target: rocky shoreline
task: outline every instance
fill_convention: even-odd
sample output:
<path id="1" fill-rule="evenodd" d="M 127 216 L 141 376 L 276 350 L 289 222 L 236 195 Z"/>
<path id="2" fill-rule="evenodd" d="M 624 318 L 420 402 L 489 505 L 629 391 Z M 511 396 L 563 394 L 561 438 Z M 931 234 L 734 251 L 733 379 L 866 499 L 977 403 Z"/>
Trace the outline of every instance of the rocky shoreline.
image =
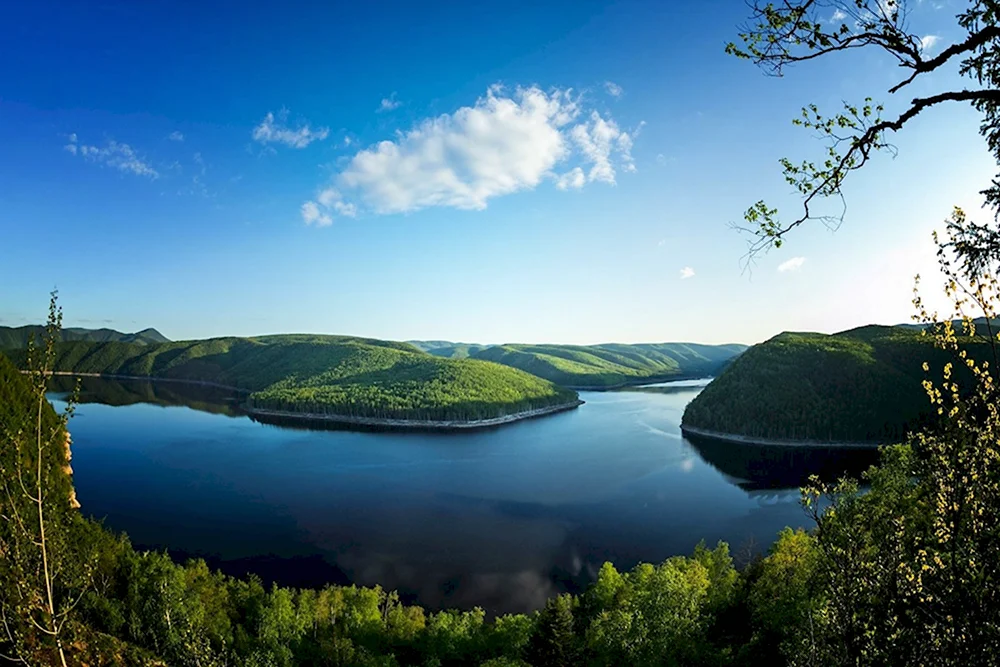
<path id="1" fill-rule="evenodd" d="M 575 409 L 585 403 L 581 399 L 572 402 L 490 418 L 478 420 L 437 420 L 391 419 L 318 413 L 307 413 L 259 408 L 247 408 L 247 413 L 252 417 L 265 421 L 272 420 L 310 425 L 357 426 L 369 428 L 378 428 L 408 430 L 470 430 L 493 427 Z"/>
<path id="2" fill-rule="evenodd" d="M 794 440 L 765 438 L 725 433 L 681 424 L 682 434 L 686 436 L 690 435 L 729 443 L 771 447 L 846 449 L 874 449 L 885 443 L 871 442 L 834 442 L 810 440 Z"/>

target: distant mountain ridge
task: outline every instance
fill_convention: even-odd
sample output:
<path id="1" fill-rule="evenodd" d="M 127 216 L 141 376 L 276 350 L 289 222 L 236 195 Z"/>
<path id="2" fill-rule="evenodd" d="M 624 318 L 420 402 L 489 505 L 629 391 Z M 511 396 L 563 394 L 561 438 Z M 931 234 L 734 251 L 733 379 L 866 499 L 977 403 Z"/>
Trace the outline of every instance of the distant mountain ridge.
<path id="1" fill-rule="evenodd" d="M 66 342 L 82 341 L 87 342 L 120 342 L 144 345 L 171 342 L 154 328 L 147 328 L 134 333 L 124 333 L 113 329 L 105 328 L 93 329 L 77 327 L 68 327 L 61 330 L 61 341 Z M 33 337 L 37 340 L 41 339 L 45 331 L 44 325 L 27 325 L 19 327 L 12 327 L 0 326 L 0 349 L 21 349 L 27 347 L 28 342 Z"/>
<path id="2" fill-rule="evenodd" d="M 676 378 L 715 376 L 734 358 L 748 347 L 741 344 L 710 345 L 691 343 L 666 343 L 575 345 L 547 344 L 513 344 L 487 345 L 438 341 L 424 341 L 410 340 L 410 344 L 432 355 L 450 358 L 470 358 L 491 361 L 522 370 L 562 386 L 578 389 L 599 389 Z"/>
<path id="3" fill-rule="evenodd" d="M 472 358 L 492 361 L 520 369 L 564 387 L 578 389 L 598 389 L 676 379 L 714 376 L 746 349 L 747 345 L 737 344 L 712 345 L 689 343 L 660 343 L 626 344 L 609 343 L 589 346 L 569 345 L 534 345 L 512 344 L 493 346 L 473 354 Z"/>
<path id="4" fill-rule="evenodd" d="M 486 345 L 463 343 L 457 343 L 449 341 L 432 341 L 410 340 L 408 343 L 421 350 L 435 356 L 457 359 L 467 358 L 491 346 Z"/>

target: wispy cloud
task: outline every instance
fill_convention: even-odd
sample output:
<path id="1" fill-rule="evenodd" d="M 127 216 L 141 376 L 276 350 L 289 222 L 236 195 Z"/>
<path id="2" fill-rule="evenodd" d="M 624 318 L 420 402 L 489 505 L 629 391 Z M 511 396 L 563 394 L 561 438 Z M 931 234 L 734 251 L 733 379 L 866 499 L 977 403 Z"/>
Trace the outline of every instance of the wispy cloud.
<path id="1" fill-rule="evenodd" d="M 611 96 L 616 98 L 620 97 L 624 93 L 623 88 L 619 85 L 611 81 L 606 81 L 604 85 L 607 93 Z"/>
<path id="2" fill-rule="evenodd" d="M 325 140 L 330 132 L 327 127 L 311 128 L 308 122 L 301 123 L 298 127 L 293 128 L 287 125 L 288 115 L 288 110 L 282 110 L 276 115 L 269 111 L 264 119 L 252 132 L 252 138 L 261 144 L 278 143 L 294 148 L 301 149 L 306 147 L 315 141 Z"/>
<path id="3" fill-rule="evenodd" d="M 453 113 L 425 119 L 406 132 L 400 132 L 394 141 L 384 141 L 356 153 L 333 179 L 333 186 L 356 206 L 381 214 L 408 212 L 435 206 L 483 210 L 491 198 L 531 189 L 548 179 L 561 189 L 577 189 L 592 181 L 615 184 L 618 170 L 635 171 L 631 153 L 633 133 L 623 130 L 611 117 L 584 110 L 581 99 L 567 89 L 542 90 L 535 86 L 509 91 L 494 85 L 473 106 L 463 107 Z"/>
<path id="4" fill-rule="evenodd" d="M 920 49 L 922 52 L 931 51 L 940 41 L 940 37 L 936 35 L 926 35 L 920 39 Z"/>
<path id="5" fill-rule="evenodd" d="M 168 136 L 169 141 L 182 142 L 185 140 L 184 134 L 179 131 L 172 131 Z"/>
<path id="6" fill-rule="evenodd" d="M 807 258 L 799 256 L 800 257 L 794 257 L 780 264 L 777 268 L 778 272 L 790 272 L 799 270 L 805 262 Z"/>
<path id="7" fill-rule="evenodd" d="M 836 22 L 843 21 L 847 16 L 845 12 L 838 8 L 833 12 L 830 18 L 830 22 Z"/>
<path id="8" fill-rule="evenodd" d="M 387 98 L 383 98 L 376 112 L 386 112 L 394 110 L 400 107 L 402 104 L 396 97 L 396 92 L 394 92 Z"/>
<path id="9" fill-rule="evenodd" d="M 686 266 L 680 270 L 680 279 L 687 279 L 691 278 L 695 276 L 695 271 L 691 266 Z"/>
<path id="10" fill-rule="evenodd" d="M 330 226 L 333 222 L 334 216 L 353 218 L 357 216 L 357 209 L 355 205 L 344 201 L 340 192 L 335 187 L 328 187 L 317 193 L 315 200 L 308 201 L 303 204 L 300 211 L 303 220 L 307 225 L 314 224 L 319 227 Z"/>
<path id="11" fill-rule="evenodd" d="M 130 173 L 154 179 L 158 178 L 160 174 L 133 149 L 130 145 L 118 142 L 112 139 L 107 141 L 103 146 L 90 145 L 79 143 L 77 135 L 73 133 L 68 138 L 68 143 L 64 145 L 64 149 L 74 155 L 80 155 L 89 161 L 105 165 L 126 173 Z"/>
<path id="12" fill-rule="evenodd" d="M 317 203 L 313 201 L 307 201 L 301 207 L 301 214 L 302 218 L 307 225 L 312 224 L 322 227 L 331 225 L 333 221 L 332 216 L 321 211 Z"/>
<path id="13" fill-rule="evenodd" d="M 581 167 L 576 167 L 569 171 L 556 177 L 556 187 L 561 190 L 574 189 L 581 189 L 586 183 L 587 178 Z"/>

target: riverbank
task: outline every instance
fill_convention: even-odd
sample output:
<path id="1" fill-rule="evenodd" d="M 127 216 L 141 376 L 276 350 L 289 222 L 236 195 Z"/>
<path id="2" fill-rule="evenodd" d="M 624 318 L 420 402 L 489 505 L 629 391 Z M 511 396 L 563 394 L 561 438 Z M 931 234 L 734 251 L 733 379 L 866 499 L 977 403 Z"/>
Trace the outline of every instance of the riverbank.
<path id="1" fill-rule="evenodd" d="M 572 402 L 480 420 L 428 420 L 388 419 L 287 411 L 240 406 L 241 411 L 251 417 L 264 422 L 310 425 L 354 426 L 376 429 L 421 430 L 469 430 L 493 427 L 571 410 L 586 402 L 578 399 Z M 215 382 L 189 379 L 60 371 L 52 371 L 50 376 L 89 377 L 122 380 L 157 382 L 170 382 L 218 388 L 245 394 L 253 393 L 247 390 Z M 21 370 L 22 375 L 30 372 Z"/>
<path id="2" fill-rule="evenodd" d="M 682 434 L 686 436 L 691 435 L 712 440 L 736 444 L 770 447 L 809 448 L 844 449 L 874 449 L 886 443 L 870 442 L 834 442 L 811 440 L 797 440 L 764 438 L 719 432 L 680 424 Z"/>
<path id="3" fill-rule="evenodd" d="M 248 390 L 215 382 L 190 379 L 178 378 L 170 378 L 147 376 L 141 376 L 114 374 L 91 373 L 66 371 L 53 371 L 48 374 L 54 376 L 87 377 L 121 380 L 158 382 L 169 382 L 211 387 L 228 390 L 239 393 L 246 394 L 252 393 Z M 27 374 L 31 371 L 21 370 L 21 374 Z"/>
<path id="4" fill-rule="evenodd" d="M 711 376 L 663 376 L 640 378 L 613 385 L 597 386 L 591 386 L 561 385 L 563 388 L 575 391 L 590 391 L 594 392 L 611 391 L 628 388 L 650 386 L 670 382 L 676 382 L 709 379 L 712 379 Z"/>
<path id="5" fill-rule="evenodd" d="M 520 421 L 572 410 L 584 404 L 583 400 L 578 400 L 572 402 L 480 420 L 437 420 L 391 419 L 317 413 L 307 413 L 259 408 L 245 408 L 248 415 L 261 421 L 273 421 L 283 423 L 310 425 L 355 426 L 367 428 L 402 430 L 415 430 L 456 431 L 489 428 Z"/>

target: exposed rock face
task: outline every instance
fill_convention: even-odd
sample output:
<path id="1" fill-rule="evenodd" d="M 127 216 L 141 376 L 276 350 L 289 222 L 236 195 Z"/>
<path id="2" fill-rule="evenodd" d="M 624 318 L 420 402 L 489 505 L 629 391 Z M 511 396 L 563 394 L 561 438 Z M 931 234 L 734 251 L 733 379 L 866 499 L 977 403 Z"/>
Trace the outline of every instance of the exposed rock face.
<path id="1" fill-rule="evenodd" d="M 64 449 L 65 464 L 62 469 L 65 474 L 72 479 L 73 471 L 70 462 L 72 457 L 71 448 L 71 434 L 67 431 L 65 432 Z M 81 507 L 81 506 L 75 494 L 75 489 L 71 484 L 69 501 L 72 508 L 77 509 Z"/>

